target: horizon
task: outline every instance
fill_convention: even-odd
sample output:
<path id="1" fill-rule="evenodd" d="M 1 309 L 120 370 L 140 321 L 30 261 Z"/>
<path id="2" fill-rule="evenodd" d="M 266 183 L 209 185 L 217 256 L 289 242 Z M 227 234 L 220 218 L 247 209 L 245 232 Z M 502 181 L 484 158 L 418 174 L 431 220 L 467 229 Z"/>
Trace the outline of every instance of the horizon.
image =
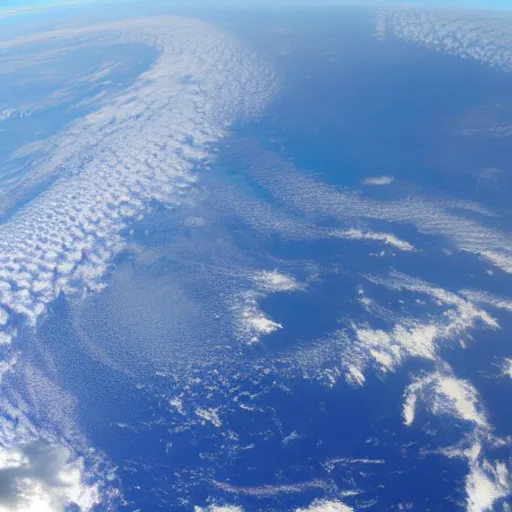
<path id="1" fill-rule="evenodd" d="M 416 6 L 420 8 L 454 8 L 488 10 L 502 10 L 507 11 L 512 10 L 511 0 L 396 0 L 392 1 L 384 0 L 367 0 L 357 2 L 353 0 L 322 0 L 318 1 L 306 0 L 251 0 L 247 1 L 235 0 L 172 0 L 168 3 L 161 0 L 152 0 L 143 2 L 139 0 L 52 0 L 35 0 L 14 2 L 10 0 L 0 1 L 0 17 L 7 17 L 20 15 L 39 10 L 73 6 L 76 7 L 102 4 L 106 7 L 116 5 L 147 5 L 177 7 L 248 7 L 333 7 L 358 4 L 381 6 L 398 6 L 403 5 Z"/>

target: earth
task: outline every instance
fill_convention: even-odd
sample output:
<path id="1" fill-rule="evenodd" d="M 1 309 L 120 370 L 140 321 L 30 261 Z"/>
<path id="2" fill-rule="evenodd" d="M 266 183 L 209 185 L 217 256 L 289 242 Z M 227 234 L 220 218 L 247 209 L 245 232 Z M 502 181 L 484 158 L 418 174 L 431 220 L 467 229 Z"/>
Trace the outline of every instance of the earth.
<path id="1" fill-rule="evenodd" d="M 454 511 L 512 511 L 512 152 L 512 13 L 410 6 L 190 8 L 153 5 L 97 7 L 80 4 L 0 14 L 0 511 L 54 512 L 135 511 L 249 512 Z"/>

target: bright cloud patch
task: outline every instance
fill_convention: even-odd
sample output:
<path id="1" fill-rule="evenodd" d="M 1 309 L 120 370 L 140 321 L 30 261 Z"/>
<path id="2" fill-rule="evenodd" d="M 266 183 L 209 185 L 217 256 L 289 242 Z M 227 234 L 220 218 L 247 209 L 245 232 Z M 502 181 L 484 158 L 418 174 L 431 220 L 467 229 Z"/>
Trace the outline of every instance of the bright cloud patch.
<path id="1" fill-rule="evenodd" d="M 414 422 L 415 412 L 419 402 L 425 405 L 432 414 L 439 415 L 448 415 L 472 425 L 472 432 L 467 438 L 468 446 L 463 442 L 460 447 L 450 448 L 441 451 L 445 456 L 462 458 L 467 461 L 469 470 L 465 480 L 466 502 L 466 511 L 471 512 L 480 512 L 491 511 L 499 500 L 507 496 L 511 489 L 511 476 L 506 463 L 501 461 L 489 462 L 484 455 L 484 447 L 487 443 L 496 444 L 508 443 L 502 440 L 493 439 L 490 426 L 476 390 L 468 381 L 458 379 L 449 373 L 436 372 L 416 380 L 407 387 L 404 397 L 403 414 L 405 424 L 409 426 Z"/>
<path id="2" fill-rule="evenodd" d="M 347 506 L 340 502 L 337 501 L 315 500 L 309 507 L 305 508 L 296 509 L 296 512 L 353 512 L 353 509 Z"/>
<path id="3" fill-rule="evenodd" d="M 506 376 L 512 379 L 512 358 L 505 358 L 502 365 L 502 375 Z"/>
<path id="4" fill-rule="evenodd" d="M 288 275 L 282 274 L 276 271 L 264 271 L 253 276 L 254 281 L 261 290 L 273 293 L 299 290 L 301 287 L 297 281 L 292 277 Z"/>
<path id="5" fill-rule="evenodd" d="M 508 495 L 511 489 L 511 478 L 505 463 L 499 461 L 495 463 L 490 463 L 484 460 L 483 462 L 473 461 L 470 466 L 470 471 L 466 479 L 466 491 L 467 495 L 466 508 L 467 512 L 481 512 L 492 511 L 496 502 Z"/>
<path id="6" fill-rule="evenodd" d="M 64 512 L 71 505 L 75 505 L 82 511 L 89 511 L 100 502 L 100 494 L 96 485 L 88 485 L 84 480 L 84 473 L 83 462 L 79 459 L 73 459 L 71 453 L 67 448 L 49 445 L 44 443 L 34 443 L 9 449 L 0 449 L 0 510 L 4 512 L 18 510 L 44 512 Z"/>
<path id="7" fill-rule="evenodd" d="M 486 431 L 489 427 L 485 413 L 482 409 L 477 392 L 469 382 L 436 372 L 433 374 L 418 380 L 408 386 L 406 390 L 403 411 L 405 425 L 411 425 L 414 420 L 417 403 L 421 399 L 425 401 L 428 408 L 436 415 L 445 414 L 453 416 L 461 420 L 473 423 Z"/>
<path id="8" fill-rule="evenodd" d="M 423 45 L 434 50 L 441 51 L 463 58 L 476 60 L 502 70 L 511 71 L 510 54 L 510 39 L 512 32 L 511 25 L 504 16 L 472 10 L 452 9 L 427 9 L 410 6 L 400 6 L 380 10 L 376 22 L 377 36 L 383 40 L 391 36 L 398 37 L 407 41 Z"/>
<path id="9" fill-rule="evenodd" d="M 378 176 L 376 177 L 369 177 L 365 179 L 360 182 L 364 185 L 373 186 L 382 186 L 389 185 L 394 182 L 395 177 L 391 176 Z"/>
<path id="10" fill-rule="evenodd" d="M 396 319 L 390 330 L 374 329 L 366 325 L 351 324 L 355 340 L 344 349 L 343 361 L 346 368 L 346 378 L 351 382 L 361 384 L 364 380 L 364 369 L 369 363 L 373 363 L 382 371 L 392 371 L 407 359 L 412 357 L 435 361 L 438 357 L 438 349 L 440 344 L 462 335 L 479 323 L 489 328 L 495 329 L 499 327 L 495 319 L 485 311 L 458 295 L 416 279 L 395 272 L 390 280 L 367 277 L 371 282 L 383 285 L 392 290 L 413 292 L 427 297 L 436 305 L 444 309 L 443 314 L 437 318 L 422 320 L 407 316 Z"/>
<path id="11" fill-rule="evenodd" d="M 249 343 L 255 343 L 259 341 L 261 336 L 270 334 L 284 327 L 281 324 L 274 321 L 270 318 L 260 309 L 259 301 L 269 294 L 296 291 L 302 289 L 301 285 L 292 277 L 275 271 L 262 271 L 251 276 L 251 280 L 255 286 L 256 289 L 240 293 L 231 304 L 231 308 L 235 315 L 235 328 L 237 336 L 240 340 Z"/>
<path id="12" fill-rule="evenodd" d="M 353 240 L 360 240 L 377 241 L 391 246 L 402 251 L 413 251 L 415 250 L 414 246 L 407 242 L 400 239 L 396 236 L 392 234 L 369 231 L 363 231 L 355 229 L 351 229 L 346 231 L 333 231 L 331 236 Z"/>
<path id="13" fill-rule="evenodd" d="M 243 509 L 241 507 L 225 505 L 211 505 L 205 508 L 196 506 L 194 508 L 194 512 L 243 512 Z"/>
<path id="14" fill-rule="evenodd" d="M 207 422 L 211 423 L 216 427 L 222 427 L 222 422 L 220 418 L 218 413 L 218 409 L 210 409 L 196 408 L 195 414 Z"/>

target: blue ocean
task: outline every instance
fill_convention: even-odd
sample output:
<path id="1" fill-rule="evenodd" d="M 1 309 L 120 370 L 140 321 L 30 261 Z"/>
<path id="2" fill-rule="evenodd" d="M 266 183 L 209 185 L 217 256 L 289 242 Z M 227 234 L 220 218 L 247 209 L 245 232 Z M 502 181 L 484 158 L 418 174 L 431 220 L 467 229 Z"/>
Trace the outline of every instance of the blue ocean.
<path id="1" fill-rule="evenodd" d="M 511 102 L 512 74 L 398 38 L 377 39 L 374 9 L 274 9 L 204 11 L 198 17 L 229 32 L 272 69 L 276 92 L 260 113 L 239 118 L 194 164 L 194 179 L 181 199 L 170 206 L 154 199 L 145 214 L 125 224 L 122 234 L 126 242 L 110 264 L 102 290 L 69 299 L 63 290 L 36 330 L 22 330 L 20 345 L 36 367 L 50 366 L 57 385 L 76 400 L 77 423 L 96 452 L 105 454 L 113 469 L 110 483 L 119 489 L 118 511 L 285 511 L 416 510 L 427 511 L 484 510 L 467 506 L 467 479 L 474 460 L 467 454 L 477 441 L 488 464 L 512 459 L 509 437 L 512 430 L 512 411 L 505 405 L 512 383 L 500 375 L 500 361 L 512 357 L 510 311 L 489 298 L 510 296 L 511 276 L 491 264 L 491 257 L 461 239 L 464 226 L 484 225 L 491 233 L 510 231 L 510 155 L 508 138 L 472 134 L 512 118 Z M 30 133 L 22 117 L 14 119 L 0 148 L 1 157 L 39 138 L 39 121 L 47 138 L 92 110 L 87 102 L 101 90 L 87 84 L 67 101 L 30 119 Z M 104 94 L 130 86 L 155 58 L 157 53 L 131 42 L 129 59 L 110 76 Z M 461 384 L 466 397 L 450 398 L 454 379 L 473 385 L 485 408 L 471 405 L 469 385 Z M 38 154 L 8 165 L 2 179 L 15 181 Z M 80 48 L 55 73 L 80 74 Z M 314 501 L 343 503 L 347 508 L 308 508 Z M 491 321 L 477 308 L 480 302 L 493 305 Z M 31 201 L 50 183 L 46 181 L 23 197 Z M 507 498 L 497 497 L 494 510 L 507 510 Z M 84 97 L 84 108 L 71 108 L 77 93 Z M 117 61 L 119 48 L 112 46 L 107 60 Z M 99 62 L 107 58 L 100 47 L 92 57 Z M 31 101 L 46 97 L 43 83 Z M 472 417 L 479 412 L 493 428 Z M 408 416 L 407 403 L 413 404 L 413 420 Z M 5 219 L 25 206 L 21 201 Z M 446 224 L 454 217 L 458 222 L 453 229 Z"/>

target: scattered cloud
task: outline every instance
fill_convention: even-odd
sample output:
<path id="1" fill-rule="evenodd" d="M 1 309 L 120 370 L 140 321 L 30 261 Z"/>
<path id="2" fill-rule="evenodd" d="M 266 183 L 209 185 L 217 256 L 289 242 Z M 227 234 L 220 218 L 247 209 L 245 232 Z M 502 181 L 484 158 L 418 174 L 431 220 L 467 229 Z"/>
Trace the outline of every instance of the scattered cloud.
<path id="1" fill-rule="evenodd" d="M 344 231 L 336 230 L 332 232 L 332 236 L 352 240 L 363 240 L 383 242 L 384 243 L 402 251 L 414 251 L 415 247 L 411 244 L 390 233 L 382 233 L 370 231 L 363 231 L 356 229 L 349 229 L 351 230 Z"/>
<path id="2" fill-rule="evenodd" d="M 351 508 L 338 501 L 320 500 L 315 500 L 309 507 L 296 509 L 296 512 L 353 512 L 354 509 Z"/>
<path id="3" fill-rule="evenodd" d="M 223 505 L 211 505 L 205 508 L 197 506 L 194 507 L 194 512 L 243 512 L 242 508 L 237 506 Z"/>
<path id="4" fill-rule="evenodd" d="M 512 18 L 509 14 L 484 12 L 467 9 L 429 9 L 412 6 L 399 6 L 380 10 L 376 18 L 376 34 L 381 39 L 386 39 L 392 36 L 397 37 L 409 42 L 454 55 L 461 58 L 475 60 L 503 71 L 512 71 L 512 66 L 510 62 L 510 54 L 512 31 L 510 22 Z"/>
<path id="5" fill-rule="evenodd" d="M 322 182 L 316 177 L 298 169 L 287 162 L 282 161 L 274 156 L 267 154 L 258 158 L 258 164 L 248 169 L 252 178 L 292 213 L 299 212 L 311 223 L 318 222 L 321 226 L 323 219 L 330 219 L 340 225 L 341 232 L 356 222 L 373 220 L 389 224 L 385 231 L 393 231 L 394 226 L 409 225 L 415 228 L 419 233 L 430 236 L 442 237 L 448 244 L 458 250 L 470 253 L 507 273 L 512 273 L 512 240 L 508 233 L 486 225 L 481 218 L 492 216 L 492 212 L 468 201 L 459 201 L 446 198 L 430 198 L 410 195 L 404 198 L 395 200 L 378 200 L 356 191 L 335 187 Z M 465 212 L 479 213 L 479 217 L 469 216 Z M 304 231 L 303 237 L 308 235 L 308 230 Z M 264 150 L 258 147 L 258 152 Z"/>
<path id="6" fill-rule="evenodd" d="M 114 256 L 127 245 L 122 232 L 129 222 L 142 219 L 153 200 L 170 206 L 180 204 L 195 182 L 194 168 L 198 162 L 211 157 L 209 147 L 222 139 L 233 121 L 258 111 L 275 89 L 275 80 L 268 67 L 223 31 L 205 23 L 179 18 L 155 18 L 60 30 L 1 42 L 2 55 L 26 45 L 97 40 L 101 44 L 141 43 L 157 49 L 159 55 L 152 67 L 124 91 L 115 90 L 98 110 L 77 120 L 51 140 L 51 145 L 38 161 L 33 173 L 35 183 L 52 183 L 34 199 L 21 207 L 0 226 L 0 343 L 14 342 L 19 325 L 35 327 L 49 304 L 61 294 L 77 296 L 104 290 L 104 277 Z M 92 465 L 91 484 L 84 483 L 92 454 L 71 420 L 73 408 L 55 385 L 35 371 L 26 372 L 23 365 L 15 364 L 6 369 L 0 403 L 0 477 L 4 483 L 0 496 L 8 509 L 65 511 L 73 504 L 85 512 L 100 502 L 107 505 L 101 484 L 106 476 Z M 220 421 L 216 410 L 198 409 L 197 416 L 218 426 Z M 267 288 L 291 286 L 286 282 L 274 282 L 264 281 Z M 89 75 L 86 80 L 102 78 L 110 70 L 108 66 L 98 75 Z M 82 459 L 76 454 L 83 449 L 88 456 Z"/>
<path id="7" fill-rule="evenodd" d="M 241 341 L 252 344 L 256 343 L 260 340 L 261 336 L 268 335 L 283 328 L 281 324 L 274 321 L 265 314 L 259 306 L 259 302 L 269 294 L 296 291 L 303 288 L 293 277 L 274 271 L 263 271 L 251 275 L 251 280 L 255 289 L 238 293 L 231 302 L 231 309 L 234 314 L 235 328 L 236 335 Z"/>
<path id="8" fill-rule="evenodd" d="M 502 365 L 502 375 L 508 377 L 512 379 L 512 358 L 505 358 Z"/>
<path id="9" fill-rule="evenodd" d="M 416 380 L 406 388 L 403 412 L 404 422 L 408 427 L 414 422 L 416 407 L 419 400 L 423 400 L 431 412 L 436 415 L 446 414 L 457 418 L 461 420 L 473 423 L 479 428 L 485 431 L 490 429 L 485 412 L 482 408 L 478 394 L 473 386 L 467 381 L 458 379 L 447 373 L 436 372 Z"/>
<path id="10" fill-rule="evenodd" d="M 32 326 L 57 294 L 103 289 L 102 278 L 112 258 L 125 244 L 119 234 L 129 219 L 140 218 L 147 210 L 148 202 L 156 199 L 168 204 L 178 204 L 184 191 L 196 180 L 192 173 L 193 164 L 208 154 L 207 146 L 223 137 L 225 127 L 234 118 L 248 114 L 261 105 L 272 88 L 272 77 L 267 68 L 222 31 L 197 21 L 168 18 L 156 18 L 71 30 L 64 30 L 1 43 L 9 47 L 30 42 L 52 41 L 106 32 L 115 41 L 112 31 L 123 41 L 140 41 L 160 49 L 160 55 L 154 65 L 128 90 L 115 96 L 101 109 L 76 122 L 53 142 L 52 150 L 38 167 L 41 177 L 60 173 L 64 176 L 0 228 L 0 304 L 3 308 L 24 316 Z M 269 326 L 255 319 L 255 327 L 268 330 Z M 192 75 L 200 87 L 182 79 Z M 11 332 L 4 328 L 5 336 L 12 336 Z M 233 80 L 235 69 L 240 75 Z"/>
<path id="11" fill-rule="evenodd" d="M 214 409 L 212 408 L 208 409 L 198 408 L 194 411 L 196 415 L 206 421 L 212 424 L 218 428 L 222 426 L 222 421 L 218 413 L 218 408 Z"/>
<path id="12" fill-rule="evenodd" d="M 251 486 L 238 486 L 223 482 L 214 481 L 215 486 L 225 492 L 233 494 L 242 495 L 253 496 L 261 498 L 266 498 L 286 494 L 300 494 L 308 491 L 321 489 L 325 491 L 329 490 L 331 486 L 330 483 L 319 479 L 309 481 L 291 484 Z"/>
<path id="13" fill-rule="evenodd" d="M 381 176 L 364 178 L 361 182 L 363 185 L 372 186 L 382 186 L 389 185 L 393 183 L 395 179 L 393 176 Z"/>

